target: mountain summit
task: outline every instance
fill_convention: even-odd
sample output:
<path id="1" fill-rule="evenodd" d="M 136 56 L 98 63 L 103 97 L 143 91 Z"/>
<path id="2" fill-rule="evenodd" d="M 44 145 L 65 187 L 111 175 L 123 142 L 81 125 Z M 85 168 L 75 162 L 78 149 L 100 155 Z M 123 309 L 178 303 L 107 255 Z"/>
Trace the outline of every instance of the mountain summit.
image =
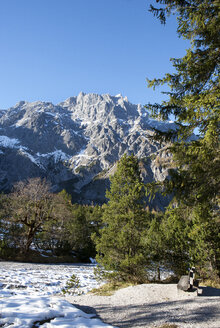
<path id="1" fill-rule="evenodd" d="M 131 104 L 127 98 L 120 95 L 112 96 L 108 94 L 101 95 L 95 94 L 85 94 L 81 92 L 78 96 L 69 98 L 60 104 L 54 105 L 49 102 L 30 102 L 21 101 L 7 110 L 0 111 L 0 190 L 9 192 L 15 182 L 31 177 L 41 176 L 47 178 L 51 183 L 55 192 L 64 188 L 73 195 L 73 201 L 78 201 L 86 203 L 95 202 L 102 203 L 105 199 L 105 189 L 109 185 L 108 178 L 116 163 L 124 153 L 133 153 L 141 159 L 143 164 L 143 177 L 146 181 L 163 180 L 167 174 L 162 167 L 159 158 L 168 158 L 170 154 L 156 142 L 151 139 L 154 127 L 163 130 L 167 130 L 176 126 L 171 122 L 165 123 L 150 119 L 146 110 L 140 105 Z M 155 154 L 154 159 L 149 160 L 151 154 Z M 164 205 L 157 203 L 159 209 Z"/>

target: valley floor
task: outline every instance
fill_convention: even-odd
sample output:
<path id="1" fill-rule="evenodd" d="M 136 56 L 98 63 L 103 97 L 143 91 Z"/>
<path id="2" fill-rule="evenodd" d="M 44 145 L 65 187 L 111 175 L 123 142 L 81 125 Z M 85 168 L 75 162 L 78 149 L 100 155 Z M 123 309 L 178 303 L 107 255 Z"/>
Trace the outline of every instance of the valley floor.
<path id="1" fill-rule="evenodd" d="M 178 328 L 220 328 L 220 290 L 203 286 L 203 295 L 197 296 L 196 292 L 188 293 L 177 291 L 176 285 L 154 284 L 140 285 L 119 290 L 113 296 L 97 296 L 85 293 L 98 285 L 93 274 L 94 265 L 64 264 L 49 265 L 11 262 L 0 262 L 0 327 L 21 328 L 34 328 L 38 327 L 45 328 L 84 328 L 91 327 L 96 328 L 105 327 L 142 328 L 159 327 L 165 323 L 176 324 Z M 79 291 L 85 294 L 74 296 L 64 296 L 61 291 L 73 273 L 79 278 L 81 286 Z"/>

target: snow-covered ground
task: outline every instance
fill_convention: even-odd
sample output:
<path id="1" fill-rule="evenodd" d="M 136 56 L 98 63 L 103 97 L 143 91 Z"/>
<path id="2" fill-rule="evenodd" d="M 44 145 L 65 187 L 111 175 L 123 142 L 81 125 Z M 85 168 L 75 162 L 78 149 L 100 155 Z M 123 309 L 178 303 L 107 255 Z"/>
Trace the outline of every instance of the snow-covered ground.
<path id="1" fill-rule="evenodd" d="M 15 262 L 0 262 L 0 327 L 21 328 L 34 328 L 38 327 L 45 328 L 51 328 L 55 327 L 66 328 L 82 328 L 91 327 L 95 328 L 104 327 L 113 327 L 103 323 L 98 319 L 92 318 L 93 315 L 87 314 L 78 309 L 64 299 L 59 298 L 68 281 L 73 274 L 76 275 L 80 282 L 80 286 L 77 291 L 79 293 L 85 293 L 99 285 L 94 276 L 93 272 L 94 264 L 82 265 L 65 264 L 58 265 L 17 263 Z"/>

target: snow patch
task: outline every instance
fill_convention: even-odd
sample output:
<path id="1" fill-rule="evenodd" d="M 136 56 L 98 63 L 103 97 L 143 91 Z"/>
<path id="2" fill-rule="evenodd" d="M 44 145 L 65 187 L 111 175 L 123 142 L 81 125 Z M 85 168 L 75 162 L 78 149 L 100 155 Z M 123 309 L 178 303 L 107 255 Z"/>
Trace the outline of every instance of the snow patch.
<path id="1" fill-rule="evenodd" d="M 11 126 L 19 127 L 27 123 L 30 119 L 30 117 L 23 117 L 22 119 L 18 120 L 16 124 L 15 124 Z"/>
<path id="2" fill-rule="evenodd" d="M 41 325 L 41 327 L 48 328 L 62 327 L 69 328 L 92 327 L 96 328 L 103 327 L 112 327 L 101 322 L 101 319 L 91 319 L 95 314 L 87 314 L 75 307 L 67 301 L 56 297 L 39 297 L 30 296 L 22 297 L 17 295 L 5 299 L 1 299 L 1 308 L 2 308 L 0 321 L 0 325 L 7 327 L 11 326 L 14 328 L 31 328 L 33 324 L 44 320 L 48 320 L 48 323 Z"/>
<path id="3" fill-rule="evenodd" d="M 38 159 L 37 159 L 25 150 L 23 150 L 27 148 L 24 147 L 22 148 L 20 148 L 19 152 L 23 155 L 27 157 L 36 165 L 42 169 L 45 169 L 41 163 L 40 163 Z"/>
<path id="4" fill-rule="evenodd" d="M 70 159 L 71 157 L 72 156 L 68 155 L 61 150 L 55 150 L 54 152 L 46 153 L 47 154 L 42 154 L 38 152 L 37 155 L 39 157 L 44 157 L 48 158 L 53 157 L 55 162 L 56 163 L 60 161 L 66 161 Z"/>
<path id="5" fill-rule="evenodd" d="M 94 156 L 90 156 L 86 154 L 85 155 L 86 149 L 86 147 L 82 149 L 77 155 L 73 156 L 71 162 L 73 166 L 74 163 L 74 169 L 76 170 L 84 158 L 85 159 L 91 160 Z"/>
<path id="6" fill-rule="evenodd" d="M 41 265 L 37 264 L 9 263 L 5 262 L 1 263 L 0 272 L 0 327 L 27 328 L 33 327 L 33 324 L 44 320 L 48 321 L 40 326 L 43 328 L 53 328 L 57 327 L 64 328 L 83 328 L 99 328 L 103 327 L 108 328 L 113 327 L 104 323 L 99 319 L 93 319 L 94 314 L 87 314 L 78 309 L 63 298 L 59 298 L 55 295 L 60 293 L 73 273 L 80 279 L 80 291 L 86 292 L 100 285 L 95 279 L 93 271 L 94 265 Z"/>
<path id="7" fill-rule="evenodd" d="M 7 148 L 18 148 L 19 143 L 20 143 L 18 139 L 12 138 L 10 138 L 6 136 L 0 136 L 0 146 Z"/>
<path id="8" fill-rule="evenodd" d="M 148 124 L 153 128 L 157 129 L 161 131 L 167 131 L 171 129 L 175 130 L 177 128 L 176 124 L 172 121 L 160 121 L 152 119 L 148 119 Z"/>

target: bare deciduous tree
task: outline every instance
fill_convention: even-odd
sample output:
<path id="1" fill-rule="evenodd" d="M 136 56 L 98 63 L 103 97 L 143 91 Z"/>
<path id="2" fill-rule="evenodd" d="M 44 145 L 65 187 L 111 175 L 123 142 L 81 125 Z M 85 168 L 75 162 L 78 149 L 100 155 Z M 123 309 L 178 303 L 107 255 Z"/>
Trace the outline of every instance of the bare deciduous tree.
<path id="1" fill-rule="evenodd" d="M 23 234 L 21 235 L 22 241 L 21 239 L 22 250 L 25 254 L 28 252 L 31 244 L 37 232 L 41 230 L 46 222 L 55 218 L 54 207 L 54 195 L 50 191 L 50 185 L 46 181 L 39 178 L 33 178 L 26 181 L 27 182 L 22 181 L 17 183 L 14 187 L 13 192 L 9 195 L 10 213 L 10 221 L 23 225 Z"/>

